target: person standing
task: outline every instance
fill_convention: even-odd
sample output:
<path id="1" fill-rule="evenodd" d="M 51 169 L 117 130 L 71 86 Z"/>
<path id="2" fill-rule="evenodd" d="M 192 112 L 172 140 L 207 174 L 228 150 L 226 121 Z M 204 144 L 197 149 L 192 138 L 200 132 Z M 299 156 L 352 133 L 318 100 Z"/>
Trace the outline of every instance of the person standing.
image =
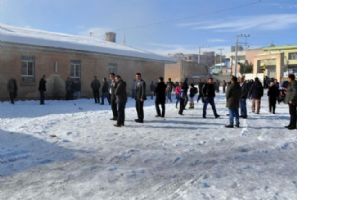
<path id="1" fill-rule="evenodd" d="M 151 98 L 152 100 L 154 95 L 155 97 L 155 89 L 156 87 L 154 81 L 151 81 L 150 88 L 151 96 Z"/>
<path id="2" fill-rule="evenodd" d="M 276 86 L 274 82 L 270 82 L 270 85 L 268 89 L 267 96 L 268 94 L 269 106 L 269 112 L 275 114 L 276 104 L 277 99 L 279 95 L 279 90 L 277 86 Z"/>
<path id="3" fill-rule="evenodd" d="M 9 80 L 7 84 L 7 90 L 8 90 L 11 103 L 12 104 L 14 104 L 14 101 L 17 96 L 17 93 L 18 89 L 16 79 L 12 78 L 10 79 Z"/>
<path id="4" fill-rule="evenodd" d="M 203 98 L 204 102 L 203 109 L 203 118 L 206 118 L 206 112 L 208 103 L 209 104 L 212 106 L 212 109 L 214 113 L 215 118 L 219 118 L 221 116 L 217 114 L 217 113 L 214 100 L 215 96 L 215 85 L 213 81 L 213 78 L 209 78 L 207 83 L 204 86 L 202 90 L 203 90 Z"/>
<path id="5" fill-rule="evenodd" d="M 44 105 L 45 97 L 46 87 L 46 83 L 45 76 L 44 74 L 40 80 L 39 85 L 38 91 L 39 89 L 40 95 L 40 105 Z"/>
<path id="6" fill-rule="evenodd" d="M 73 97 L 73 82 L 70 77 L 67 77 L 67 79 L 65 83 L 66 95 L 66 100 L 71 100 Z"/>
<path id="7" fill-rule="evenodd" d="M 240 109 L 241 113 L 240 117 L 246 119 L 247 117 L 247 108 L 246 103 L 248 96 L 248 92 L 249 90 L 248 85 L 245 80 L 245 78 L 243 75 L 241 78 L 240 85 L 241 89 L 240 104 Z"/>
<path id="8" fill-rule="evenodd" d="M 164 81 L 163 77 L 159 77 L 158 83 L 156 87 L 154 92 L 155 92 L 156 97 L 155 101 L 155 105 L 157 114 L 156 117 L 160 117 L 164 118 L 165 116 L 165 106 L 166 96 L 167 86 L 164 82 Z M 160 104 L 162 108 L 162 111 L 160 111 Z"/>
<path id="9" fill-rule="evenodd" d="M 291 130 L 296 129 L 297 129 L 297 82 L 295 79 L 295 75 L 293 74 L 289 74 L 288 77 L 288 85 L 285 98 L 285 103 L 287 103 L 289 107 L 290 118 L 290 122 L 288 126 L 285 127 Z"/>
<path id="10" fill-rule="evenodd" d="M 144 121 L 144 112 L 143 108 L 144 106 L 144 102 L 146 99 L 146 85 L 144 80 L 142 79 L 141 74 L 142 73 L 136 73 L 136 88 L 135 86 L 136 92 L 135 98 L 136 100 L 136 109 L 138 117 L 138 119 L 134 120 L 138 123 L 143 123 Z"/>
<path id="11" fill-rule="evenodd" d="M 116 97 L 117 111 L 118 115 L 117 116 L 117 124 L 116 124 L 113 126 L 120 127 L 124 126 L 125 118 L 125 108 L 127 101 L 127 95 L 126 86 L 126 82 L 122 80 L 122 79 L 119 75 L 115 75 L 115 81 L 117 85 L 117 86 L 114 93 Z"/>
<path id="12" fill-rule="evenodd" d="M 117 85 L 117 84 L 115 80 L 115 75 L 114 73 L 110 73 L 110 77 L 111 83 L 109 90 L 110 95 L 111 99 L 110 98 L 111 102 L 111 107 L 113 115 L 113 119 L 112 117 L 111 120 L 117 120 L 118 114 L 116 99 L 116 96 L 114 92 L 116 91 Z"/>
<path id="13" fill-rule="evenodd" d="M 190 86 L 189 96 L 190 98 L 189 97 L 190 104 L 189 109 L 194 109 L 194 96 L 198 93 L 198 89 L 195 87 L 193 83 L 191 83 Z"/>
<path id="14" fill-rule="evenodd" d="M 174 86 L 174 84 L 171 80 L 171 78 L 168 78 L 167 87 L 166 96 L 167 94 L 167 101 L 173 102 L 172 101 L 171 94 L 173 90 Z"/>
<path id="15" fill-rule="evenodd" d="M 189 87 L 188 82 L 188 80 L 187 77 L 183 83 L 182 88 L 181 86 L 182 91 L 181 89 L 182 93 L 181 96 L 184 100 L 183 108 L 185 111 L 186 107 L 186 106 L 188 102 L 188 91 Z"/>
<path id="16" fill-rule="evenodd" d="M 259 79 L 256 76 L 255 81 L 251 86 L 249 93 L 249 95 L 252 99 L 252 112 L 258 114 L 260 113 L 260 110 L 261 98 L 263 95 L 263 88 L 262 84 Z"/>
<path id="17" fill-rule="evenodd" d="M 234 76 L 232 76 L 231 80 L 231 84 L 227 89 L 226 95 L 227 103 L 227 107 L 229 110 L 229 124 L 224 127 L 229 128 L 233 128 L 234 122 L 234 118 L 235 120 L 235 126 L 239 128 L 239 103 L 241 95 L 241 88 L 238 82 L 238 79 Z"/>
<path id="18" fill-rule="evenodd" d="M 91 87 L 92 89 L 95 102 L 96 103 L 100 103 L 100 98 L 99 91 L 101 86 L 100 82 L 97 78 L 97 76 L 94 76 L 94 80 L 91 83 Z"/>
<path id="19" fill-rule="evenodd" d="M 205 82 L 200 79 L 199 83 L 198 84 L 198 91 L 199 95 L 198 93 L 197 104 L 199 101 L 203 96 L 202 91 L 203 85 L 204 87 Z"/>
<path id="20" fill-rule="evenodd" d="M 177 107 L 177 106 L 180 101 L 181 93 L 181 89 L 182 83 L 180 83 L 176 85 L 175 90 L 176 104 L 176 109 Z"/>
<path id="21" fill-rule="evenodd" d="M 178 114 L 181 115 L 183 115 L 183 112 L 185 108 L 186 104 L 185 104 L 187 97 L 187 91 L 185 91 L 186 89 L 186 87 L 184 87 L 185 83 L 184 82 L 180 82 L 180 88 L 181 88 L 179 101 L 180 103 L 179 110 Z"/>
<path id="22" fill-rule="evenodd" d="M 226 88 L 227 84 L 225 80 L 224 79 L 222 85 L 223 89 L 223 93 L 225 93 Z"/>
<path id="23" fill-rule="evenodd" d="M 104 104 L 105 97 L 107 99 L 109 106 L 111 103 L 110 104 L 109 91 L 109 84 L 106 77 L 104 77 L 103 80 L 103 85 L 101 89 L 101 105 L 105 105 Z"/>

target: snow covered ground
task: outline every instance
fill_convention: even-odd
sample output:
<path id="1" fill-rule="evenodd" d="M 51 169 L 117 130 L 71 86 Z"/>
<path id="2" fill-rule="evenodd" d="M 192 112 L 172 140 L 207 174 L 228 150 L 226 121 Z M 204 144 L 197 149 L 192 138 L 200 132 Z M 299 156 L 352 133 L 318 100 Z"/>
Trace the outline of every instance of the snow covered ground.
<path id="1" fill-rule="evenodd" d="M 0 103 L 0 199 L 69 199 L 120 199 L 124 200 L 137 199 L 189 199 L 193 200 L 208 199 L 239 199 L 296 199 L 297 183 L 297 138 L 295 130 L 291 131 L 283 128 L 288 122 L 289 118 L 287 105 L 283 104 L 277 105 L 276 115 L 268 114 L 267 99 L 263 98 L 260 116 L 249 112 L 249 119 L 241 119 L 241 128 L 226 129 L 224 126 L 228 120 L 224 97 L 220 94 L 217 99 L 217 107 L 222 119 L 214 119 L 209 106 L 207 119 L 202 119 L 202 103 L 197 103 L 195 110 L 186 110 L 183 116 L 179 116 L 174 104 L 167 105 L 166 119 L 155 118 L 155 109 L 151 100 L 147 101 L 145 107 L 145 124 L 137 124 L 133 121 L 136 117 L 134 102 L 130 99 L 126 111 L 126 126 L 122 128 L 113 127 L 114 122 L 108 119 L 112 117 L 109 105 L 94 105 L 93 100 L 55 101 L 47 101 L 45 106 L 40 106 L 38 101 L 18 101 L 14 106 L 6 102 Z"/>

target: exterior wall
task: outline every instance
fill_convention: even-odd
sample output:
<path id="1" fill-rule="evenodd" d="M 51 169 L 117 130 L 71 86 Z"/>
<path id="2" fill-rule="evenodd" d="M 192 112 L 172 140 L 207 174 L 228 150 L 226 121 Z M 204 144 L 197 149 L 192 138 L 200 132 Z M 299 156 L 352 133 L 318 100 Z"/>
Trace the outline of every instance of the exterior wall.
<path id="1" fill-rule="evenodd" d="M 18 88 L 18 98 L 23 99 L 37 99 L 39 95 L 37 90 L 40 78 L 45 73 L 47 81 L 47 92 L 46 94 L 48 98 L 58 98 L 60 99 L 65 97 L 65 80 L 70 74 L 70 64 L 71 60 L 81 60 L 81 97 L 92 97 L 92 93 L 90 85 L 95 75 L 102 82 L 103 77 L 108 77 L 108 64 L 113 63 L 117 64 L 117 71 L 127 83 L 127 92 L 131 91 L 133 81 L 136 72 L 142 72 L 142 78 L 147 82 L 147 90 L 151 80 L 156 81 L 159 76 L 164 76 L 164 63 L 160 62 L 128 57 L 100 54 L 52 48 L 48 48 L 0 43 L 0 100 L 8 99 L 6 86 L 9 79 L 13 77 L 17 80 Z M 35 81 L 32 83 L 26 83 L 22 81 L 21 70 L 21 56 L 25 55 L 30 56 L 35 56 Z M 55 63 L 57 63 L 58 72 L 55 72 Z"/>
<path id="2" fill-rule="evenodd" d="M 172 64 L 166 64 L 165 67 L 165 75 L 163 79 L 168 80 L 169 77 L 174 82 L 184 81 L 186 79 L 184 78 L 202 77 L 209 77 L 208 68 L 203 65 L 191 62 L 183 61 L 180 62 Z"/>

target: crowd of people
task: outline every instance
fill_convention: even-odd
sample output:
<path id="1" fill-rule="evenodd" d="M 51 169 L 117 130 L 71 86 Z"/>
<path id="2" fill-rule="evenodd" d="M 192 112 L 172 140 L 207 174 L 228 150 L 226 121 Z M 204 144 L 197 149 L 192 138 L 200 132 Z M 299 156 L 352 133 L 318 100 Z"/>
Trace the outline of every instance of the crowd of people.
<path id="1" fill-rule="evenodd" d="M 268 89 L 267 93 L 269 105 L 269 112 L 276 115 L 276 103 L 284 101 L 289 106 L 290 122 L 285 128 L 292 129 L 297 129 L 297 82 L 294 74 L 288 74 L 288 80 L 281 85 L 276 79 L 269 79 L 262 84 L 258 77 L 248 81 L 243 77 L 238 77 L 232 76 L 228 82 L 224 80 L 222 83 L 223 92 L 226 98 L 226 106 L 229 111 L 229 122 L 225 128 L 240 127 L 239 118 L 248 118 L 247 105 L 247 99 L 251 99 L 252 102 L 251 111 L 256 114 L 260 114 L 261 99 L 264 94 L 264 88 Z M 202 117 L 206 119 L 208 104 L 212 107 L 213 114 L 215 118 L 221 117 L 217 112 L 215 101 L 216 93 L 219 93 L 220 84 L 218 80 L 216 81 L 211 77 L 206 81 L 200 80 L 197 84 L 193 82 L 189 84 L 188 78 L 181 82 L 172 82 L 170 78 L 165 84 L 163 77 L 159 77 L 156 84 L 153 80 L 150 84 L 150 95 L 152 100 L 155 95 L 156 117 L 165 118 L 165 103 L 172 103 L 172 94 L 175 94 L 176 101 L 175 105 L 178 110 L 178 115 L 183 115 L 188 103 L 189 105 L 188 109 L 194 109 L 195 96 L 197 95 L 197 103 L 202 99 L 203 106 Z M 90 85 L 92 90 L 95 103 L 104 105 L 105 98 L 111 107 L 113 116 L 111 119 L 117 121 L 115 126 L 120 127 L 124 126 L 125 118 L 125 109 L 127 101 L 127 84 L 120 76 L 110 72 L 108 81 L 106 77 L 100 82 L 95 75 Z M 146 88 L 146 84 L 142 77 L 141 73 L 136 73 L 134 83 L 132 90 L 132 97 L 136 102 L 136 106 L 137 118 L 135 122 L 140 123 L 144 123 L 144 101 L 147 100 Z M 9 79 L 7 86 L 11 103 L 14 104 L 18 89 L 17 84 L 15 79 Z M 45 74 L 39 82 L 40 104 L 43 105 L 45 100 L 46 84 Z M 66 82 L 66 99 L 72 99 L 72 82 L 69 77 Z M 101 100 L 100 97 L 100 88 L 101 90 Z"/>

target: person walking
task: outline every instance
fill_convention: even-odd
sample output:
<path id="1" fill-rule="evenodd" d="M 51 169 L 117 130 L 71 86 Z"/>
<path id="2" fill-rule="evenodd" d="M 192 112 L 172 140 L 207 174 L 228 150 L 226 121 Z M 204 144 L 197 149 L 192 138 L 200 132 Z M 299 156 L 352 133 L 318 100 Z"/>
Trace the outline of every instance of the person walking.
<path id="1" fill-rule="evenodd" d="M 240 109 L 241 113 L 240 117 L 246 119 L 247 117 L 247 107 L 246 103 L 248 96 L 248 92 L 249 90 L 247 82 L 246 83 L 245 78 L 243 75 L 240 80 L 241 80 L 240 83 L 241 90 L 240 103 Z"/>
<path id="2" fill-rule="evenodd" d="M 117 86 L 117 82 L 115 80 L 115 75 L 114 73 L 110 73 L 110 77 L 111 83 L 109 90 L 110 95 L 111 99 L 110 98 L 111 102 L 111 107 L 113 115 L 113 119 L 112 117 L 111 120 L 117 120 L 118 114 L 116 99 L 115 91 L 116 91 Z"/>
<path id="3" fill-rule="evenodd" d="M 175 87 L 175 91 L 176 103 L 176 109 L 177 107 L 177 106 L 180 101 L 181 93 L 181 89 L 182 83 L 180 83 Z"/>
<path id="4" fill-rule="evenodd" d="M 276 104 L 276 102 L 278 98 L 279 94 L 279 90 L 277 86 L 274 82 L 270 82 L 270 85 L 268 89 L 267 96 L 268 94 L 269 106 L 269 112 L 275 114 Z"/>
<path id="5" fill-rule="evenodd" d="M 104 77 L 103 80 L 103 85 L 101 89 L 101 105 L 105 105 L 104 104 L 105 97 L 107 100 L 109 105 L 111 104 L 109 96 L 109 84 L 106 77 Z"/>
<path id="6" fill-rule="evenodd" d="M 221 116 L 217 114 L 217 113 L 214 100 L 215 96 L 215 91 L 216 93 L 215 87 L 215 83 L 213 82 L 213 78 L 209 78 L 207 83 L 204 86 L 202 90 L 203 90 L 203 99 L 204 103 L 203 108 L 203 118 L 206 118 L 207 106 L 209 103 L 212 107 L 212 109 L 214 113 L 215 118 L 219 118 Z"/>
<path id="7" fill-rule="evenodd" d="M 125 118 L 125 108 L 127 100 L 126 82 L 122 80 L 122 79 L 119 75 L 115 75 L 115 81 L 117 85 L 117 86 L 114 93 L 116 97 L 117 111 L 118 115 L 117 116 L 117 124 L 116 124 L 113 126 L 120 127 L 124 126 Z"/>
<path id="8" fill-rule="evenodd" d="M 100 98 L 99 91 L 101 86 L 100 82 L 97 78 L 97 76 L 94 76 L 94 80 L 91 82 L 91 86 L 93 93 L 93 98 L 94 96 L 95 103 L 100 103 Z"/>
<path id="9" fill-rule="evenodd" d="M 225 93 L 227 84 L 225 80 L 224 79 L 222 85 L 223 89 L 223 93 Z"/>
<path id="10" fill-rule="evenodd" d="M 45 76 L 44 74 L 40 80 L 39 85 L 38 91 L 39 89 L 40 95 L 40 105 L 44 105 L 45 100 L 46 84 Z"/>
<path id="11" fill-rule="evenodd" d="M 144 121 L 144 111 L 143 106 L 144 108 L 144 102 L 146 99 L 146 84 L 144 80 L 142 79 L 141 74 L 142 73 L 136 73 L 136 88 L 135 86 L 136 92 L 135 98 L 136 100 L 136 108 L 138 119 L 134 120 L 138 123 L 143 123 Z"/>
<path id="12" fill-rule="evenodd" d="M 189 89 L 188 80 L 187 77 L 183 83 L 182 88 L 181 86 L 182 91 L 182 95 L 181 96 L 184 100 L 184 105 L 183 103 L 184 107 L 183 108 L 185 111 L 186 107 L 186 106 L 188 102 L 188 91 Z"/>
<path id="13" fill-rule="evenodd" d="M 291 130 L 296 129 L 297 129 L 297 82 L 295 79 L 295 75 L 293 74 L 289 74 L 288 77 L 288 85 L 285 98 L 285 103 L 287 103 L 289 107 L 290 119 L 289 125 L 285 127 Z"/>
<path id="14" fill-rule="evenodd" d="M 194 109 L 194 98 L 195 96 L 198 92 L 198 90 L 192 82 L 190 85 L 189 96 L 190 106 L 189 104 L 189 109 Z"/>
<path id="15" fill-rule="evenodd" d="M 10 79 L 9 80 L 7 84 L 7 88 L 9 95 L 11 104 L 14 104 L 15 100 L 16 96 L 17 98 L 17 93 L 18 89 L 16 79 L 12 78 Z"/>
<path id="16" fill-rule="evenodd" d="M 159 81 L 156 87 L 154 92 L 155 92 L 156 97 L 155 101 L 155 105 L 157 114 L 156 117 L 160 117 L 164 118 L 165 116 L 165 108 L 166 96 L 167 86 L 164 82 L 164 81 L 163 77 L 159 77 Z M 162 111 L 160 111 L 160 106 L 161 104 Z"/>
<path id="17" fill-rule="evenodd" d="M 263 95 L 263 88 L 262 84 L 259 79 L 256 76 L 255 81 L 251 86 L 249 93 L 250 98 L 252 98 L 252 112 L 258 114 L 260 113 L 260 110 L 261 98 Z"/>
<path id="18" fill-rule="evenodd" d="M 231 85 L 227 88 L 226 97 L 227 103 L 227 107 L 229 110 L 229 124 L 224 127 L 229 128 L 233 128 L 234 126 L 234 118 L 235 120 L 235 125 L 238 129 L 239 127 L 239 103 L 241 95 L 241 88 L 238 82 L 238 79 L 234 76 L 232 76 L 231 81 Z"/>

